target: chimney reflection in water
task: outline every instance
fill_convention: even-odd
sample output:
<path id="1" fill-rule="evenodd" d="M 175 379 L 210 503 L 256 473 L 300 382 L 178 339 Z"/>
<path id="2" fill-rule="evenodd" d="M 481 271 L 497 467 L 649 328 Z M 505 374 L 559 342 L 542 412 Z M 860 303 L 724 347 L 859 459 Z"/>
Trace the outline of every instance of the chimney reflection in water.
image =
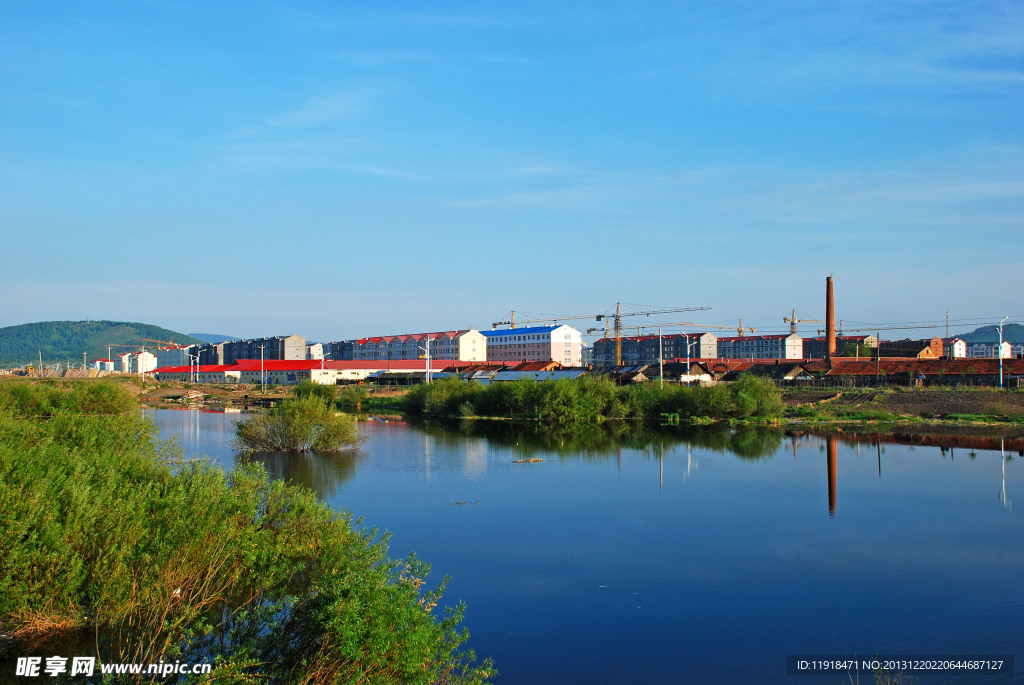
<path id="1" fill-rule="evenodd" d="M 835 516 L 836 512 L 836 481 L 837 451 L 838 437 L 835 435 L 830 435 L 827 440 L 827 461 L 828 483 L 828 490 L 829 512 L 830 516 Z"/>

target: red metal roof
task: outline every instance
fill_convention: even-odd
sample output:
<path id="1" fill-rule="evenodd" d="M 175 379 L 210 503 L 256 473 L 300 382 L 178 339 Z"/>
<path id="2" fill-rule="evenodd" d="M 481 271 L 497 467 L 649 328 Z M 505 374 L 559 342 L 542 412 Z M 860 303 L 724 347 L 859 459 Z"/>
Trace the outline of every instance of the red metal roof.
<path id="1" fill-rule="evenodd" d="M 239 371 L 238 366 L 231 364 L 225 365 L 201 365 L 198 367 L 199 373 L 216 373 L 231 370 Z M 155 369 L 152 373 L 190 373 L 197 368 L 194 366 L 175 366 L 173 367 L 163 367 Z"/>
<path id="2" fill-rule="evenodd" d="M 263 360 L 263 371 L 302 371 L 316 369 L 331 369 L 335 370 L 356 369 L 409 371 L 426 371 L 426 359 L 415 360 L 323 360 Z M 236 361 L 237 369 L 244 371 L 261 371 L 261 360 L 240 360 Z M 437 370 L 451 366 L 469 365 L 471 363 L 448 360 L 431 359 L 430 369 Z"/>

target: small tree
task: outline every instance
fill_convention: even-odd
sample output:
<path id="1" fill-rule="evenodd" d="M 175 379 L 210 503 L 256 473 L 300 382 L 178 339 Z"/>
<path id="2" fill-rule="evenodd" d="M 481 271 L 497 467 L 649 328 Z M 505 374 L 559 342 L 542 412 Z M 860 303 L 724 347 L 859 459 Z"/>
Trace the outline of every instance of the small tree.
<path id="1" fill-rule="evenodd" d="M 758 377 L 744 373 L 732 385 L 730 389 L 734 395 L 737 412 L 740 416 L 767 417 L 776 417 L 782 414 L 784 407 L 781 395 L 781 391 L 772 380 Z"/>
<path id="2" fill-rule="evenodd" d="M 355 417 L 343 414 L 336 414 L 333 405 L 311 394 L 300 397 L 286 399 L 268 412 L 256 415 L 248 420 L 235 425 L 236 447 L 261 451 L 335 451 L 356 446 L 363 440 L 356 429 Z"/>

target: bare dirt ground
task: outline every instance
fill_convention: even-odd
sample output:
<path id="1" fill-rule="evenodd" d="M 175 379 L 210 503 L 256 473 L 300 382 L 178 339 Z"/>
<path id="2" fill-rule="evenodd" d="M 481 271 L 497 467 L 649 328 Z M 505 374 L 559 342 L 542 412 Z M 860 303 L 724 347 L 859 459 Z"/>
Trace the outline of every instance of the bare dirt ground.
<path id="1" fill-rule="evenodd" d="M 889 392 L 881 402 L 881 407 L 899 414 L 927 417 L 945 417 L 951 414 L 999 414 L 1003 415 L 1024 414 L 1024 393 L 989 390 L 967 391 L 946 390 L 942 391 L 921 390 L 923 391 Z"/>
<path id="2" fill-rule="evenodd" d="M 153 386 L 138 397 L 142 403 L 151 406 L 165 406 L 169 404 L 188 404 L 200 402 L 207 404 L 212 403 L 225 406 L 243 406 L 248 402 L 280 399 L 292 395 L 291 386 L 268 386 L 265 393 L 261 392 L 259 386 L 246 384 L 235 386 L 214 386 L 202 385 L 193 387 L 186 384 L 174 383 L 162 383 L 158 386 Z"/>
<path id="3" fill-rule="evenodd" d="M 929 389 L 911 390 L 846 391 L 841 393 L 837 390 L 791 392 L 783 394 L 786 405 L 792 407 L 821 402 L 849 408 L 882 409 L 901 415 L 929 418 L 943 418 L 953 414 L 970 414 L 979 415 L 990 414 L 1007 415 L 1024 414 L 1024 392 L 988 390 L 933 390 Z"/>

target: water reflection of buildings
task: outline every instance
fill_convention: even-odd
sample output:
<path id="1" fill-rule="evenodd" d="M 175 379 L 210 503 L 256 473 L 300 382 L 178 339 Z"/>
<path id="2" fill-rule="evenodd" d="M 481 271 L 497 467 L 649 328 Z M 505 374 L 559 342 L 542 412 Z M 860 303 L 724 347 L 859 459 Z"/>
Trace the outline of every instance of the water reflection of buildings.
<path id="1" fill-rule="evenodd" d="M 916 444 L 934 444 L 940 447 L 940 452 L 944 456 L 948 453 L 953 460 L 954 446 L 978 446 L 977 449 L 991 449 L 998 443 L 1001 463 L 1001 486 L 999 498 L 1005 508 L 1012 511 L 1012 503 L 1007 496 L 1006 485 L 1006 465 L 1012 458 L 1007 452 L 1007 442 L 1017 448 L 1021 446 L 1021 440 L 1017 439 L 971 436 L 914 436 L 913 439 L 905 439 L 901 442 L 912 448 Z M 837 509 L 837 461 L 839 434 L 831 433 L 823 436 L 825 443 L 828 501 L 829 517 L 835 517 Z M 875 443 L 878 474 L 879 479 L 882 475 L 883 436 L 879 434 L 872 435 L 859 435 L 843 434 L 843 442 L 856 446 L 858 455 L 860 454 L 860 444 L 869 441 Z M 802 435 L 789 435 L 795 459 L 797 448 L 808 436 Z M 971 457 L 975 457 L 975 453 L 972 448 Z M 883 440 L 887 442 L 896 442 L 891 440 Z"/>
<path id="2" fill-rule="evenodd" d="M 1006 492 L 1006 465 L 1009 458 L 1006 454 L 1005 449 L 1005 441 L 1001 438 L 1001 450 L 1000 448 L 1002 478 L 1000 498 L 1005 508 L 1012 511 L 1012 503 L 1008 500 Z"/>
<path id="3" fill-rule="evenodd" d="M 485 440 L 477 438 L 467 438 L 464 447 L 464 470 L 467 476 L 475 478 L 485 475 L 487 468 L 487 444 Z"/>

